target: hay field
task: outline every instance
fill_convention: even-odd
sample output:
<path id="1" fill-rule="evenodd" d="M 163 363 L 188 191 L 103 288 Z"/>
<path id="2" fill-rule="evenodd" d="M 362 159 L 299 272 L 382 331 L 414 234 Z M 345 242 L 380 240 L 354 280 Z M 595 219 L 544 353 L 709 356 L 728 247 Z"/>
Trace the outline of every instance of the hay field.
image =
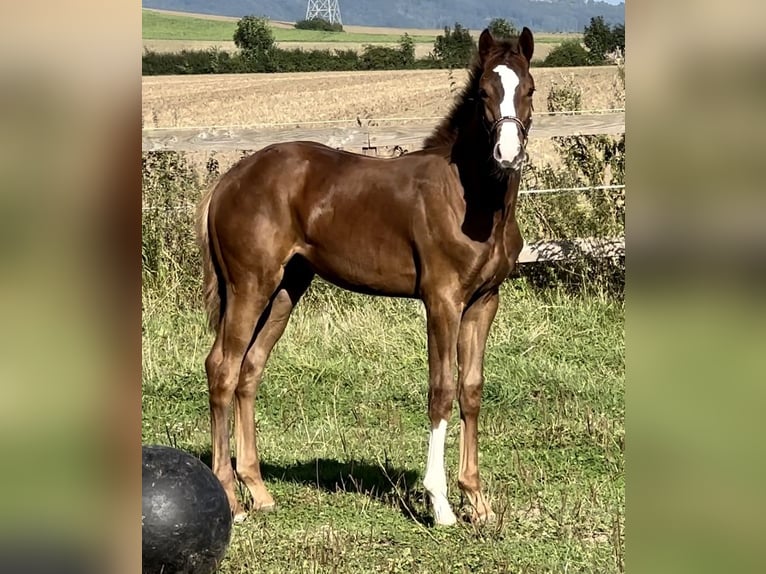
<path id="1" fill-rule="evenodd" d="M 216 125 L 239 126 L 269 123 L 285 123 L 304 124 L 312 121 L 395 117 L 400 118 L 430 118 L 444 115 L 449 109 L 457 90 L 464 84 L 466 71 L 432 70 L 408 70 L 404 71 L 326 72 L 142 77 L 142 127 L 178 127 Z M 537 68 L 532 71 L 536 82 L 535 109 L 545 111 L 547 97 L 553 85 L 570 82 L 580 87 L 583 94 L 582 109 L 613 108 L 624 95 L 616 67 L 591 67 L 587 68 Z"/>
<path id="2" fill-rule="evenodd" d="M 417 124 L 433 125 L 449 111 L 457 90 L 462 86 L 466 75 L 466 71 L 432 70 L 335 72 L 185 76 L 158 76 L 142 78 L 142 127 L 242 126 L 272 123 L 303 125 L 330 120 L 349 120 L 335 125 L 356 125 L 356 117 L 364 122 L 371 119 L 398 118 L 387 123 L 391 125 Z M 548 94 L 554 85 L 574 84 L 582 90 L 582 109 L 604 109 L 624 106 L 624 89 L 619 79 L 617 67 L 591 67 L 587 68 L 537 68 L 533 70 L 537 87 L 534 102 L 537 112 L 545 112 Z M 550 141 L 532 139 L 528 147 L 532 161 L 542 163 L 555 160 L 556 156 Z M 229 152 L 218 157 L 223 167 L 238 156 Z"/>

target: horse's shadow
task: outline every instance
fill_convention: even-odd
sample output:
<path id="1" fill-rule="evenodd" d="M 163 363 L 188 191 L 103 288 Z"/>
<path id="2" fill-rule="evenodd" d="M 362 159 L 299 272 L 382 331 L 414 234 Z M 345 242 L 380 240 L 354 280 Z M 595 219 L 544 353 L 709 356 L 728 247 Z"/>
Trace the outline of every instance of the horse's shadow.
<path id="1" fill-rule="evenodd" d="M 316 458 L 312 460 L 285 465 L 274 464 L 261 461 L 261 472 L 265 481 L 273 480 L 315 487 L 329 493 L 338 493 L 342 492 L 363 494 L 377 501 L 397 507 L 404 516 L 426 525 L 431 525 L 433 519 L 430 514 L 424 511 L 424 506 L 421 502 L 422 491 L 415 489 L 419 475 L 415 471 L 354 460 L 343 462 L 334 459 Z M 208 451 L 197 455 L 208 467 L 212 467 L 212 454 Z M 236 459 L 232 458 L 232 463 L 236 469 Z"/>

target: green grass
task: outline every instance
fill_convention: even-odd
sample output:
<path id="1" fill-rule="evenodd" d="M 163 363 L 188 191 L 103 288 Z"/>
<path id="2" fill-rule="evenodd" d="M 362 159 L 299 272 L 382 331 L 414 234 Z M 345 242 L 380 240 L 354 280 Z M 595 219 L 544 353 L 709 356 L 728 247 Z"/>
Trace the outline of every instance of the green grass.
<path id="1" fill-rule="evenodd" d="M 280 508 L 272 514 L 255 514 L 233 529 L 231 544 L 219 572 L 616 572 L 622 569 L 624 534 L 624 309 L 622 303 L 605 295 L 571 295 L 558 290 L 535 291 L 521 278 L 503 285 L 501 307 L 491 333 L 486 360 L 486 379 L 480 426 L 480 462 L 483 479 L 499 519 L 486 527 L 462 523 L 450 528 L 433 528 L 421 483 L 427 447 L 425 322 L 420 302 L 347 295 L 319 283 L 300 304 L 269 362 L 256 406 L 260 449 L 266 481 Z M 200 312 L 172 308 L 162 294 L 147 290 L 144 295 L 143 322 L 142 443 L 172 444 L 209 460 L 208 404 L 203 362 L 212 340 Z M 458 424 L 455 409 L 446 442 L 450 500 L 457 510 L 461 498 L 456 484 Z"/>
<path id="2" fill-rule="evenodd" d="M 237 22 L 206 19 L 197 17 L 165 14 L 154 12 L 150 10 L 142 10 L 142 38 L 146 40 L 183 40 L 232 41 Z M 278 28 L 272 28 L 277 42 L 338 42 L 361 43 L 397 43 L 401 36 L 396 34 L 369 34 L 341 32 L 331 32 Z M 540 33 L 535 35 L 535 42 L 559 44 L 562 40 L 561 35 Z M 433 44 L 436 37 L 432 35 L 411 34 L 413 42 Z M 573 35 L 566 35 L 567 38 Z"/>
<path id="3" fill-rule="evenodd" d="M 164 14 L 142 9 L 142 38 L 149 40 L 187 40 L 232 41 L 237 22 L 213 20 L 202 18 Z M 390 34 L 366 34 L 277 28 L 272 28 L 276 41 L 281 42 L 340 42 L 363 43 L 395 43 L 400 39 L 400 35 Z M 433 43 L 436 36 L 418 35 L 412 37 L 415 43 Z"/>

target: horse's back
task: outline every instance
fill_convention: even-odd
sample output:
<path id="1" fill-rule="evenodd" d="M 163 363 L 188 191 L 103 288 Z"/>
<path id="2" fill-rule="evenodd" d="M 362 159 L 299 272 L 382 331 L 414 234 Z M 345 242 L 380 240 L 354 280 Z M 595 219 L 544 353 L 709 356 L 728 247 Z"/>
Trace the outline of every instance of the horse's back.
<path id="1" fill-rule="evenodd" d="M 218 227 L 226 226 L 230 244 L 250 243 L 253 253 L 247 257 L 263 257 L 256 252 L 267 249 L 289 256 L 297 253 L 305 257 L 319 274 L 332 281 L 352 289 L 399 295 L 415 295 L 417 280 L 415 234 L 413 227 L 418 212 L 423 210 L 423 197 L 447 172 L 447 162 L 421 154 L 390 159 L 374 158 L 342 151 L 312 142 L 292 142 L 272 145 L 244 159 L 222 178 L 216 214 Z"/>

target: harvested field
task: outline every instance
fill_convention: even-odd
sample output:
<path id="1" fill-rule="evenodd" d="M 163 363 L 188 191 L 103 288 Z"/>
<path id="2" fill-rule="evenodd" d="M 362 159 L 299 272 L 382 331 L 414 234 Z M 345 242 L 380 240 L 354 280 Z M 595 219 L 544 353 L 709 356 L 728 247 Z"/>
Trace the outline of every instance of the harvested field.
<path id="1" fill-rule="evenodd" d="M 465 78 L 466 71 L 432 70 L 409 71 L 331 72 L 143 77 L 142 82 L 142 127 L 240 126 L 273 123 L 283 123 L 306 126 L 314 122 L 332 120 L 348 120 L 345 125 L 355 125 L 357 117 L 362 122 L 372 119 L 391 118 L 390 125 L 419 124 L 434 125 L 449 109 Z M 546 101 L 552 86 L 572 83 L 582 90 L 582 110 L 605 109 L 624 106 L 624 90 L 616 67 L 592 67 L 588 68 L 537 68 L 533 72 L 536 81 L 535 108 L 540 113 L 547 109 Z M 551 142 L 532 139 L 529 150 L 534 163 L 556 160 Z M 221 159 L 222 166 L 228 163 L 226 159 L 231 153 Z"/>
<path id="2" fill-rule="evenodd" d="M 250 125 L 266 123 L 290 123 L 301 124 L 314 121 L 365 118 L 430 118 L 444 115 L 452 103 L 455 93 L 464 83 L 466 71 L 432 70 L 405 71 L 331 72 L 142 77 L 142 127 L 174 127 L 216 125 Z M 535 106 L 538 111 L 546 110 L 546 99 L 553 85 L 571 82 L 582 89 L 582 109 L 600 109 L 623 106 L 624 93 L 616 67 L 595 67 L 591 68 L 538 68 L 533 71 L 537 87 Z"/>

